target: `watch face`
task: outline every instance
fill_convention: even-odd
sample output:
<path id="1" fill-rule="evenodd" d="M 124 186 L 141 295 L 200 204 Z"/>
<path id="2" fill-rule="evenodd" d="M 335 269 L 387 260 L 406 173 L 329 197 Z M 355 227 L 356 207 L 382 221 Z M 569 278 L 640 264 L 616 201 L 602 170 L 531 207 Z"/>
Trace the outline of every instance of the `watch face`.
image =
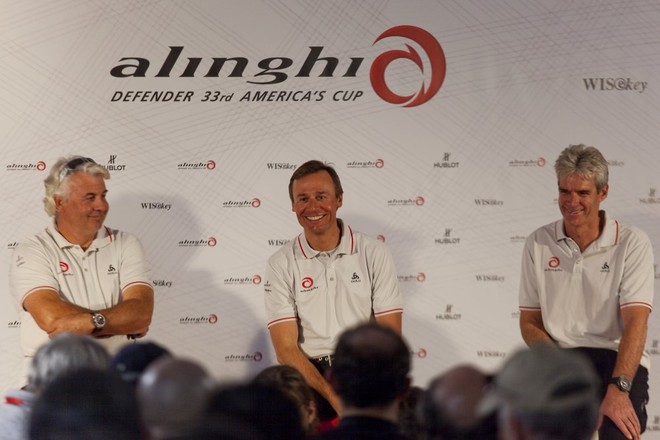
<path id="1" fill-rule="evenodd" d="M 98 329 L 103 328 L 106 322 L 106 321 L 105 317 L 101 314 L 97 313 L 94 314 L 93 315 L 93 322 L 96 328 Z"/>
<path id="2" fill-rule="evenodd" d="M 632 386 L 631 382 L 628 378 L 624 377 L 620 377 L 617 386 L 623 391 L 629 392 L 631 390 L 631 386 Z"/>

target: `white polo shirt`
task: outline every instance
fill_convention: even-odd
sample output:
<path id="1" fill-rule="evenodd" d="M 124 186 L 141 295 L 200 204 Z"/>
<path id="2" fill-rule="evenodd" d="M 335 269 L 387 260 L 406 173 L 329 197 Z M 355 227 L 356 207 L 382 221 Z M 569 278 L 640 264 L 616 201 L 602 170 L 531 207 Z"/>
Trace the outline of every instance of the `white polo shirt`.
<path id="1" fill-rule="evenodd" d="M 339 334 L 346 328 L 368 320 L 372 317 L 403 312 L 402 299 L 392 258 L 385 244 L 354 231 L 338 219 L 342 232 L 339 246 L 331 253 L 312 250 L 302 233 L 277 251 L 268 261 L 265 285 L 265 305 L 269 327 L 278 323 L 288 321 L 298 321 L 299 341 L 301 349 L 309 358 L 333 354 Z"/>
<path id="2" fill-rule="evenodd" d="M 70 243 L 51 225 L 41 232 L 17 246 L 13 255 L 10 271 L 11 292 L 17 304 L 21 321 L 21 343 L 24 356 L 31 357 L 40 346 L 49 340 L 47 333 L 38 327 L 31 314 L 24 310 L 23 303 L 27 296 L 38 290 L 48 289 L 59 293 L 61 299 L 90 310 L 102 310 L 116 305 L 122 300 L 122 290 L 136 284 L 143 284 L 151 287 L 150 272 L 142 246 L 135 236 L 103 226 L 98 232 L 97 236 L 87 250 L 83 251 L 81 247 Z M 113 352 L 127 342 L 126 336 L 115 336 L 108 338 L 101 338 L 97 340 Z"/>
<path id="3" fill-rule="evenodd" d="M 541 310 L 545 329 L 560 346 L 565 348 L 582 347 L 602 348 L 618 350 L 623 328 L 618 309 L 633 306 L 644 306 L 652 310 L 654 290 L 654 258 L 649 237 L 639 229 L 608 218 L 602 210 L 606 223 L 599 238 L 581 253 L 577 244 L 564 233 L 563 219 L 541 227 L 528 237 L 523 252 L 519 300 L 520 310 Z M 650 363 L 648 353 L 644 352 L 640 364 L 648 368 Z"/>

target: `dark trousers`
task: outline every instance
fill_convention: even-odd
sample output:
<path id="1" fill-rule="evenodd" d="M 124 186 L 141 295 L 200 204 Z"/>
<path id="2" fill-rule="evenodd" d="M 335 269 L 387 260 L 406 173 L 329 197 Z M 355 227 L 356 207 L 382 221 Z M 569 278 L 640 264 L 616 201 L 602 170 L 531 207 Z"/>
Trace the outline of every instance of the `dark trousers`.
<path id="1" fill-rule="evenodd" d="M 330 421 L 336 418 L 337 414 L 328 401 L 319 393 L 316 390 L 312 389 L 315 398 L 319 420 L 322 422 Z M 326 371 L 330 369 L 331 361 L 331 355 L 319 360 L 309 359 L 323 377 L 325 377 Z"/>
<path id="2" fill-rule="evenodd" d="M 581 347 L 573 349 L 586 355 L 591 361 L 598 375 L 601 382 L 600 397 L 604 399 L 608 386 L 608 382 L 612 375 L 616 360 L 617 352 L 613 350 Z M 646 406 L 649 399 L 648 370 L 640 365 L 632 382 L 632 386 L 629 396 L 640 423 L 642 433 L 646 430 L 647 418 Z M 617 427 L 609 418 L 605 417 L 599 431 L 599 440 L 625 440 L 626 438 Z"/>

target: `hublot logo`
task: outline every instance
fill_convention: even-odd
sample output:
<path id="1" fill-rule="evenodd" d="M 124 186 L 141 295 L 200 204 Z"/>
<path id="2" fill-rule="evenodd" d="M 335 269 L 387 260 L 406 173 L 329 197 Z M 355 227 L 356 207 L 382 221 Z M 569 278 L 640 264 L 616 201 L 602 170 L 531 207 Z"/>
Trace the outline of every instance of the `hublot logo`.
<path id="1" fill-rule="evenodd" d="M 650 188 L 648 197 L 639 199 L 640 203 L 645 204 L 660 204 L 660 198 L 656 196 L 656 188 Z"/>
<path id="2" fill-rule="evenodd" d="M 435 239 L 435 244 L 442 245 L 452 245 L 459 244 L 460 242 L 460 238 L 451 236 L 452 232 L 452 228 L 446 228 L 445 230 L 444 237 Z"/>
<path id="3" fill-rule="evenodd" d="M 437 313 L 435 319 L 438 320 L 444 320 L 451 321 L 460 320 L 463 316 L 459 313 L 453 313 L 453 305 L 451 304 L 447 304 L 444 313 L 438 314 Z"/>
<path id="4" fill-rule="evenodd" d="M 435 162 L 433 165 L 434 168 L 439 168 L 443 169 L 452 168 L 458 168 L 460 164 L 458 163 L 460 162 L 450 161 L 450 159 L 451 153 L 445 152 L 443 158 L 444 159 L 440 162 Z"/>

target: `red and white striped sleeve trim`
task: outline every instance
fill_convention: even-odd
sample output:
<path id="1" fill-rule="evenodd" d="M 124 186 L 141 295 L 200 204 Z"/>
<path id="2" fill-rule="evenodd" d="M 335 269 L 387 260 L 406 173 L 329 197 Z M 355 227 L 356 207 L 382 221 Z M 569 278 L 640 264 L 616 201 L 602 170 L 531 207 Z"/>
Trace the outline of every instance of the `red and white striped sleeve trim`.
<path id="1" fill-rule="evenodd" d="M 541 311 L 541 307 L 540 306 L 536 307 L 526 306 L 519 306 L 519 309 L 522 311 Z"/>
<path id="2" fill-rule="evenodd" d="M 24 298 L 33 293 L 40 290 L 49 290 L 59 293 L 58 289 L 55 288 L 51 286 L 38 286 L 31 289 L 27 292 L 25 294 L 23 297 Z"/>
<path id="3" fill-rule="evenodd" d="M 382 316 L 397 313 L 403 313 L 403 308 L 401 307 L 397 307 L 399 308 L 395 308 L 379 312 L 378 313 L 374 312 L 374 316 L 376 317 L 378 316 Z"/>
<path id="4" fill-rule="evenodd" d="M 127 289 L 136 285 L 142 285 L 147 286 L 153 288 L 152 284 L 146 281 L 136 281 L 128 284 L 122 288 L 122 292 Z"/>
<path id="5" fill-rule="evenodd" d="M 268 329 L 269 328 L 273 325 L 278 324 L 284 322 L 296 321 L 297 318 L 295 316 L 292 316 L 288 317 L 278 318 L 268 322 L 267 325 Z"/>
<path id="6" fill-rule="evenodd" d="M 630 302 L 626 303 L 620 305 L 620 308 L 624 308 L 636 306 L 640 306 L 648 308 L 649 308 L 652 312 L 653 308 L 652 304 L 644 302 L 638 301 L 634 302 Z"/>

